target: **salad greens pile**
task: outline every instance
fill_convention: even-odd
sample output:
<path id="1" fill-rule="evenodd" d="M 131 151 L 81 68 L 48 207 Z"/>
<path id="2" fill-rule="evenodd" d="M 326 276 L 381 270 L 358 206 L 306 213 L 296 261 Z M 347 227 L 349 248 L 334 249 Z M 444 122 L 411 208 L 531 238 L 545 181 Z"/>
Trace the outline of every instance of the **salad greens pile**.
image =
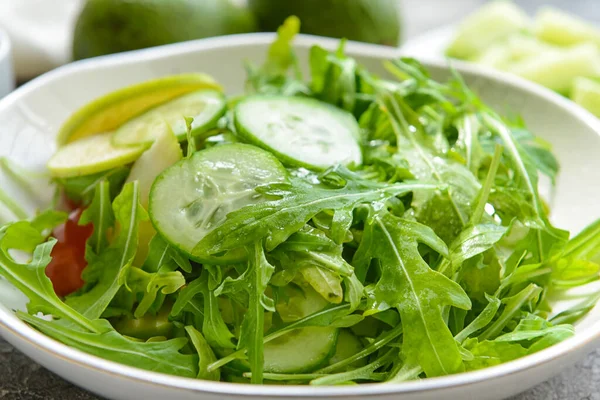
<path id="1" fill-rule="evenodd" d="M 456 73 L 448 82 L 436 82 L 414 58 L 386 61 L 389 78 L 378 77 L 344 54 L 344 41 L 335 53 L 316 46 L 310 50 L 310 82 L 303 80 L 291 45 L 299 23 L 291 17 L 280 29 L 263 66 L 248 65 L 248 92 L 230 100 L 215 124 L 194 125 L 195 115 L 187 115 L 173 142 L 153 135 L 148 125 L 166 127 L 148 117 L 117 130 L 120 140 L 155 139 L 140 155 L 106 141 L 100 163 L 86 165 L 85 173 L 74 174 L 55 158 L 48 163 L 60 193 L 84 209 L 77 224 L 94 228 L 86 243 L 82 284 L 74 293 L 58 296 L 47 271 L 61 238 L 55 232 L 69 217 L 58 205 L 31 218 L 8 223 L 0 228 L 0 274 L 28 297 L 27 312 L 17 311 L 19 318 L 56 340 L 93 355 L 139 368 L 184 377 L 235 382 L 327 385 L 372 382 L 398 382 L 475 370 L 500 364 L 542 350 L 573 335 L 573 324 L 593 307 L 599 294 L 587 294 L 571 308 L 553 314 L 551 305 L 572 288 L 598 280 L 600 269 L 594 258 L 600 249 L 600 222 L 595 222 L 573 238 L 548 222 L 548 206 L 537 191 L 540 173 L 554 183 L 559 167 L 547 143 L 529 133 L 522 121 L 502 118 L 480 101 Z M 59 154 L 85 144 L 84 138 L 60 148 Z"/>

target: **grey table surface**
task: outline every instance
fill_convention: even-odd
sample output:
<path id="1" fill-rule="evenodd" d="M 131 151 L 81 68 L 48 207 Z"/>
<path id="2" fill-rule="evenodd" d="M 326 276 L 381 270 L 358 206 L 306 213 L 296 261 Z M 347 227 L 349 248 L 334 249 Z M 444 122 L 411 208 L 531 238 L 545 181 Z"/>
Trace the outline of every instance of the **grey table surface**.
<path id="1" fill-rule="evenodd" d="M 0 338 L 0 400 L 98 400 L 98 397 L 74 386 L 42 367 L 38 365 Z M 600 400 L 600 349 L 598 349 L 576 365 L 565 370 L 556 377 L 509 400 Z M 411 38 L 430 29 L 458 21 L 467 13 L 486 1 L 484 0 L 404 0 L 404 13 L 407 17 L 405 24 L 405 37 Z M 515 0 L 518 4 L 531 13 L 543 5 L 550 4 L 582 16 L 589 20 L 600 23 L 600 0 Z"/>

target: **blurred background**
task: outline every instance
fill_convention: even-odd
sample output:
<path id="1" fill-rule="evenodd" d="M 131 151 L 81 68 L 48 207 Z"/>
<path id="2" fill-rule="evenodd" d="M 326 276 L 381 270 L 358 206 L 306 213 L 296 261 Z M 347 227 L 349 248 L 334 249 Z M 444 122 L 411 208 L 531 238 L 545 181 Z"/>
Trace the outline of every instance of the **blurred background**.
<path id="1" fill-rule="evenodd" d="M 381 45 L 403 47 L 406 53 L 419 57 L 452 57 L 517 74 L 569 97 L 600 117 L 600 0 L 174 0 L 0 0 L 0 97 L 6 94 L 17 84 L 21 84 L 51 69 L 76 60 L 196 39 L 230 34 L 275 31 L 288 15 L 300 17 L 302 33 L 348 39 Z M 13 49 L 7 52 L 9 40 Z"/>
<path id="2" fill-rule="evenodd" d="M 275 30 L 287 14 L 297 14 L 303 22 L 302 32 L 396 46 L 429 30 L 445 25 L 457 23 L 489 1 L 483 0 L 311 0 L 293 1 L 271 0 L 32 0 L 0 0 L 0 28 L 6 31 L 11 40 L 14 73 L 18 82 L 23 82 L 44 72 L 75 59 L 198 38 L 225 34 Z M 540 6 L 549 5 L 564 9 L 593 23 L 600 23 L 600 8 L 597 0 L 514 0 L 516 4 L 532 16 Z"/>

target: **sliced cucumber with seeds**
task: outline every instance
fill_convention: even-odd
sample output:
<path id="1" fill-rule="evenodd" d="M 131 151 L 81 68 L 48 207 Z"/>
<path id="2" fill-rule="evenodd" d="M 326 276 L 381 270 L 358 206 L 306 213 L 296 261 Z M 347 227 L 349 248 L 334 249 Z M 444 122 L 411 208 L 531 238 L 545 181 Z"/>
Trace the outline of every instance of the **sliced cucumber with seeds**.
<path id="1" fill-rule="evenodd" d="M 142 154 L 146 150 L 147 146 L 114 147 L 111 142 L 111 134 L 107 133 L 98 135 L 88 136 L 68 144 L 60 148 L 49 161 L 47 166 L 52 176 L 63 178 L 73 177 L 92 174 L 108 170 L 131 163 L 138 159 Z"/>
<path id="2" fill-rule="evenodd" d="M 194 118 L 191 129 L 192 136 L 198 136 L 215 126 L 217 122 L 226 112 L 226 101 L 223 94 L 215 90 L 200 90 L 182 96 L 158 106 L 127 122 L 116 130 L 113 137 L 113 144 L 120 146 L 152 142 L 163 133 L 165 127 L 164 122 L 168 124 L 179 141 L 185 140 L 187 136 L 184 117 L 190 117 Z"/>
<path id="3" fill-rule="evenodd" d="M 200 240 L 224 221 L 227 214 L 244 206 L 264 201 L 265 197 L 254 189 L 258 186 L 273 183 L 284 182 L 287 178 L 287 172 L 273 155 L 257 147 L 245 144 L 227 144 L 196 152 L 188 159 L 183 160 L 166 169 L 155 181 L 150 192 L 149 211 L 151 220 L 155 228 L 165 239 L 197 261 L 213 263 L 224 263 L 243 260 L 246 254 L 242 251 L 234 251 L 218 257 L 194 253 L 193 249 Z"/>
<path id="4" fill-rule="evenodd" d="M 245 140 L 270 151 L 277 155 L 285 164 L 316 169 L 324 169 L 337 164 L 347 165 L 351 163 L 360 164 L 362 160 L 361 150 L 358 143 L 359 133 L 358 123 L 352 115 L 329 104 L 313 99 L 308 98 L 277 96 L 262 96 L 258 95 L 245 98 L 236 105 L 234 112 L 235 125 L 239 135 Z"/>

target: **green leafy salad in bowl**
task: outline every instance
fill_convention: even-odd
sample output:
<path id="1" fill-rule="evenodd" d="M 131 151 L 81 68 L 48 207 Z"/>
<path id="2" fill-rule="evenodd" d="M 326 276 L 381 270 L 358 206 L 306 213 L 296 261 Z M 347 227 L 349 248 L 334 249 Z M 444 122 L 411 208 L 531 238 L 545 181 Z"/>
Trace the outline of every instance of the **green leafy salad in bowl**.
<path id="1" fill-rule="evenodd" d="M 595 222 L 574 237 L 550 224 L 548 201 L 537 192 L 540 174 L 553 183 L 560 168 L 547 143 L 531 134 L 520 120 L 501 117 L 470 91 L 457 72 L 446 82 L 434 81 L 417 60 L 402 58 L 386 62 L 387 77 L 376 76 L 344 54 L 344 41 L 334 53 L 315 45 L 310 52 L 310 80 L 303 79 L 291 45 L 299 22 L 290 17 L 280 29 L 263 66 L 248 65 L 247 93 L 227 98 L 218 83 L 204 74 L 185 74 L 157 79 L 111 93 L 78 110 L 60 129 L 58 150 L 46 165 L 57 190 L 54 206 L 33 218 L 7 223 L 0 228 L 0 275 L 28 297 L 27 312 L 16 311 L 19 318 L 53 339 L 92 355 L 142 369 L 189 378 L 245 383 L 329 385 L 404 381 L 483 369 L 539 351 L 574 335 L 573 324 L 593 307 L 599 295 L 593 293 L 569 308 L 553 313 L 552 304 L 571 288 L 598 280 L 600 268 L 594 259 L 600 248 L 600 222 Z M 6 159 L 1 165 L 15 181 L 26 179 L 21 168 Z M 18 216 L 24 213 L 5 195 L 0 200 Z"/>

